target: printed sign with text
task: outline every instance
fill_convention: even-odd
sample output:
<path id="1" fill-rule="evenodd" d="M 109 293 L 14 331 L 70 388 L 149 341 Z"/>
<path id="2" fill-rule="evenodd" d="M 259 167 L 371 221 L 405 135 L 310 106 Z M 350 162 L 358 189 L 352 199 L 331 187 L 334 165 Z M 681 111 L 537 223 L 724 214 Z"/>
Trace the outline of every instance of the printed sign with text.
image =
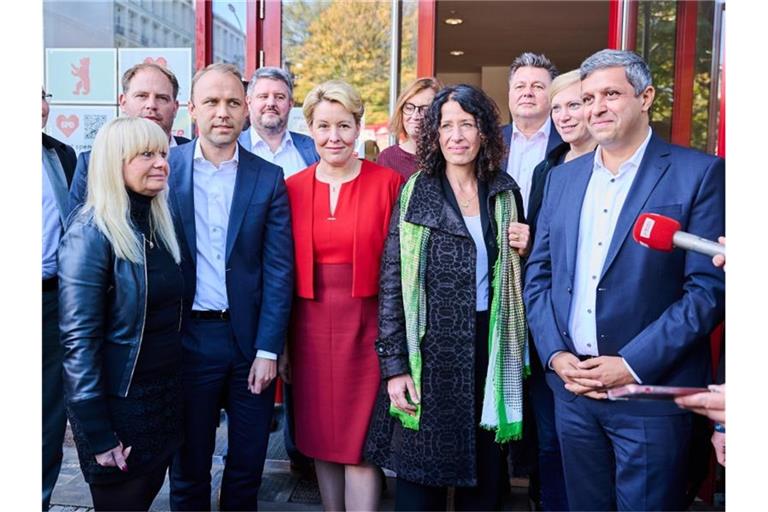
<path id="1" fill-rule="evenodd" d="M 160 64 L 170 70 L 176 77 L 179 84 L 178 101 L 183 104 L 188 103 L 192 71 L 192 57 L 190 48 L 120 48 L 118 52 L 119 62 L 118 76 L 122 77 L 123 73 L 133 65 L 144 62 Z"/>

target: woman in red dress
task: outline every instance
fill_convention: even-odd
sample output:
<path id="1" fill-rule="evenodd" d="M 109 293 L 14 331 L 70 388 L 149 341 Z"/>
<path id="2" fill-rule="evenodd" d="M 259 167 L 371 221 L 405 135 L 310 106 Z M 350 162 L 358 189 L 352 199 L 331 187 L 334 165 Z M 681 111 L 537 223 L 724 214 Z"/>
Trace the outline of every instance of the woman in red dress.
<path id="1" fill-rule="evenodd" d="M 296 445 L 301 452 L 314 459 L 323 505 L 326 510 L 377 510 L 381 489 L 379 469 L 363 460 L 362 452 L 380 381 L 378 361 L 374 346 L 377 333 L 377 301 L 380 261 L 392 208 L 404 178 L 392 170 L 355 157 L 354 149 L 364 108 L 359 94 L 348 83 L 333 80 L 315 87 L 305 98 L 303 111 L 320 156 L 320 161 L 288 179 L 287 186 L 291 210 L 296 270 L 296 295 L 289 349 L 290 377 L 294 392 Z"/>

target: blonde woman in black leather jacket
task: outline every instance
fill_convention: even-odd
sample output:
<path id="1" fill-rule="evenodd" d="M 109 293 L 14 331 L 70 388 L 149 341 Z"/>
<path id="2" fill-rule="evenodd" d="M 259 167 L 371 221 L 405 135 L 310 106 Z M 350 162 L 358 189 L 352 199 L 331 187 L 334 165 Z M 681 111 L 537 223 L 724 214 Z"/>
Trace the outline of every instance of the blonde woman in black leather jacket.
<path id="1" fill-rule="evenodd" d="M 168 170 L 168 139 L 156 124 L 139 118 L 118 118 L 103 126 L 96 138 L 91 157 L 87 199 L 82 209 L 72 215 L 59 249 L 60 338 L 64 348 L 64 375 L 67 410 L 85 479 L 90 485 L 95 510 L 147 510 L 162 486 L 172 455 L 181 443 L 181 390 L 178 370 L 181 351 L 180 322 L 183 288 L 179 249 L 166 199 Z"/>

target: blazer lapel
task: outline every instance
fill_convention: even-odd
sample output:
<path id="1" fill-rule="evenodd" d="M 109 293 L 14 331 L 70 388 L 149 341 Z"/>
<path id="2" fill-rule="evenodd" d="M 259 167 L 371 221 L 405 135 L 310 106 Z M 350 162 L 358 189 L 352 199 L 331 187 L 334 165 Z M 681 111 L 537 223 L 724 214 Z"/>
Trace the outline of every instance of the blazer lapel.
<path id="1" fill-rule="evenodd" d="M 602 271 L 601 278 L 605 275 L 632 228 L 643 206 L 661 178 L 669 167 L 669 149 L 667 144 L 663 142 L 654 135 L 649 142 L 633 183 L 620 213 Z"/>
<path id="2" fill-rule="evenodd" d="M 53 149 L 43 148 L 43 154 L 48 164 L 44 169 L 47 174 L 53 190 L 62 225 L 66 226 L 66 220 L 68 208 L 68 190 L 65 172 L 57 152 Z"/>
<path id="3" fill-rule="evenodd" d="M 193 264 L 196 264 L 196 240 L 194 194 L 193 187 L 194 152 L 197 140 L 173 150 L 176 156 L 172 156 L 170 182 L 169 188 L 174 197 L 175 212 L 179 223 L 182 227 L 187 245 Z"/>
<path id="4" fill-rule="evenodd" d="M 226 255 L 225 260 L 228 261 L 240 228 L 252 197 L 259 174 L 259 170 L 258 163 L 253 155 L 238 144 L 239 160 L 234 191 L 229 217 L 227 232 Z"/>
<path id="5" fill-rule="evenodd" d="M 563 198 L 563 205 L 561 211 L 569 214 L 564 220 L 565 226 L 564 230 L 566 243 L 566 258 L 567 270 L 572 282 L 574 274 L 578 242 L 578 237 L 580 221 L 580 216 L 586 191 L 592 175 L 594 158 L 584 158 L 582 165 L 578 168 L 573 170 L 573 178 L 568 189 Z"/>

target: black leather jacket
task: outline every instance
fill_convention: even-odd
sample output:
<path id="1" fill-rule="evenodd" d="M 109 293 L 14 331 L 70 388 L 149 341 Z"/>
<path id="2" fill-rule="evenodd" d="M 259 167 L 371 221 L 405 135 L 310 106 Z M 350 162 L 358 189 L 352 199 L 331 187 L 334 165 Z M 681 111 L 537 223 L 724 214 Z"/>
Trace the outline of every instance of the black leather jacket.
<path id="1" fill-rule="evenodd" d="M 77 417 L 96 452 L 116 446 L 117 442 L 110 425 L 107 396 L 126 397 L 128 393 L 141 346 L 147 306 L 147 285 L 146 266 L 117 258 L 110 243 L 94 223 L 92 216 L 77 213 L 70 216 L 70 224 L 62 238 L 58 252 L 59 299 L 59 322 L 61 341 L 64 348 L 63 364 L 65 392 L 70 413 Z"/>

